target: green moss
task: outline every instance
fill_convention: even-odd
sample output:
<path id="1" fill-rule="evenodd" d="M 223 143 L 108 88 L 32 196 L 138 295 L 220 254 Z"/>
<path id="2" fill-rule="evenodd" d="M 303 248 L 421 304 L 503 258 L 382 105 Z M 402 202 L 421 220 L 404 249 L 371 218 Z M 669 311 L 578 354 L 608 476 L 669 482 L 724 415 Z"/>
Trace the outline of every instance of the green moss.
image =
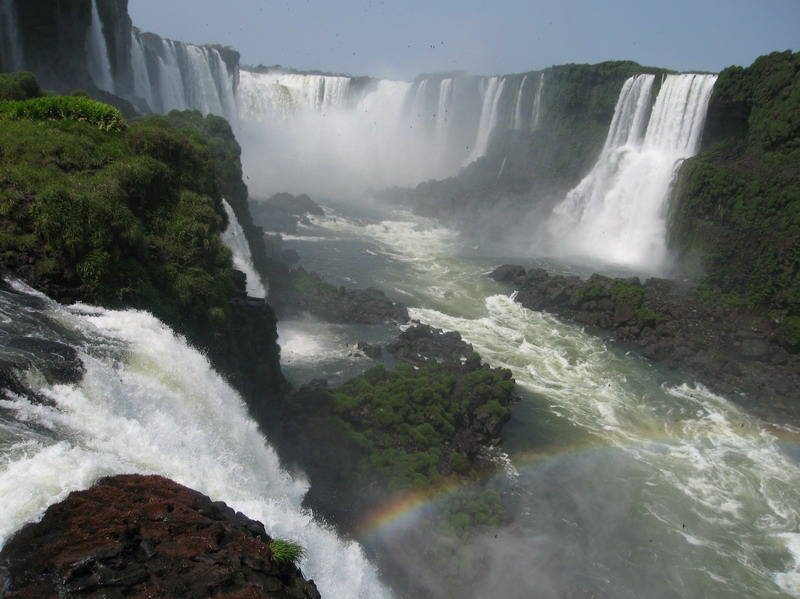
<path id="1" fill-rule="evenodd" d="M 649 308 L 638 308 L 635 313 L 636 318 L 646 325 L 653 327 L 665 319 L 665 316 Z"/>
<path id="2" fill-rule="evenodd" d="M 645 292 L 641 286 L 622 283 L 618 282 L 611 290 L 611 296 L 615 304 L 619 306 L 633 306 L 637 308 L 640 306 L 644 298 Z"/>
<path id="3" fill-rule="evenodd" d="M 785 319 L 781 326 L 781 333 L 786 337 L 789 344 L 793 346 L 800 346 L 800 316 L 790 316 Z"/>
<path id="4" fill-rule="evenodd" d="M 472 411 L 476 418 L 486 418 L 498 425 L 508 417 L 508 403 L 514 390 L 514 384 L 509 371 L 481 368 L 479 360 L 472 372 L 457 374 L 432 360 L 424 367 L 416 370 L 404 364 L 389 372 L 379 364 L 361 376 L 350 380 L 329 392 L 333 411 L 345 427 L 349 439 L 362 453 L 361 476 L 372 481 L 376 477 L 391 491 L 410 489 L 423 490 L 437 484 L 454 471 L 465 473 L 469 468 L 464 456 L 447 448 L 454 447 L 456 431 L 464 424 L 458 422 L 465 410 Z"/>

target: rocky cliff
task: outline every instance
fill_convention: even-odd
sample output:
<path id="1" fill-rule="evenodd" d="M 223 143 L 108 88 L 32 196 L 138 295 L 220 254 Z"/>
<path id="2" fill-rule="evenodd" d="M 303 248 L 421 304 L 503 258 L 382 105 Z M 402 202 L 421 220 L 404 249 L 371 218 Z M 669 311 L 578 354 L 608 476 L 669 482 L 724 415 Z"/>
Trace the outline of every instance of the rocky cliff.
<path id="1" fill-rule="evenodd" d="M 50 507 L 39 522 L 26 525 L 9 540 L 0 552 L 0 588 L 8 599 L 163 597 L 204 599 L 211 596 L 223 598 L 320 599 L 313 581 L 306 581 L 294 561 L 281 554 L 287 542 L 270 538 L 261 523 L 252 520 L 224 504 L 160 476 L 125 475 L 102 479 L 90 489 L 71 493 L 66 499 Z"/>

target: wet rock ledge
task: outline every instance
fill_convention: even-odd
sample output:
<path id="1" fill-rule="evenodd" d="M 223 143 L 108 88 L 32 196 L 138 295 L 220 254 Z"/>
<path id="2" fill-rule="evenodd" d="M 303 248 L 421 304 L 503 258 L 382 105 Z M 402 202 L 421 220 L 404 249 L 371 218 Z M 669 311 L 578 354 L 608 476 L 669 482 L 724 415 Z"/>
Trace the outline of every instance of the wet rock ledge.
<path id="1" fill-rule="evenodd" d="M 295 565 L 274 559 L 264 526 L 227 506 L 160 476 L 125 475 L 102 479 L 90 489 L 71 493 L 65 500 L 48 508 L 40 522 L 26 525 L 11 538 L 1 552 L 0 595 L 9 599 L 86 598 L 104 599 L 162 597 L 197 599 L 210 597 L 227 598 L 320 599 L 313 581 L 306 581 Z"/>
<path id="2" fill-rule="evenodd" d="M 539 268 L 527 271 L 520 265 L 501 265 L 488 276 L 518 289 L 516 301 L 528 309 L 549 312 L 588 326 L 593 326 L 611 332 L 617 341 L 626 342 L 646 357 L 690 373 L 714 390 L 727 394 L 747 407 L 772 418 L 800 421 L 800 356 L 790 340 L 781 334 L 779 325 L 760 315 L 726 305 L 706 305 L 671 280 L 650 278 L 643 285 L 637 277 L 616 280 L 595 273 L 587 280 L 550 274 Z"/>

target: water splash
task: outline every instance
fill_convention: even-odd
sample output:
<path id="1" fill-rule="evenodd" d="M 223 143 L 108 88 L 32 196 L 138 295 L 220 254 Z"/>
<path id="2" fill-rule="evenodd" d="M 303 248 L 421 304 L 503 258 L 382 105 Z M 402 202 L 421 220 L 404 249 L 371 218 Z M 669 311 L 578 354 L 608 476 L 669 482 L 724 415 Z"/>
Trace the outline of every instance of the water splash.
<path id="1" fill-rule="evenodd" d="M 114 93 L 114 78 L 112 73 L 107 44 L 102 22 L 99 15 L 96 0 L 92 0 L 92 21 L 86 37 L 86 47 L 89 72 L 96 86 L 100 89 Z"/>
<path id="2" fill-rule="evenodd" d="M 265 298 L 267 294 L 266 286 L 254 268 L 250 248 L 243 230 L 230 204 L 224 198 L 222 202 L 228 219 L 228 226 L 222 235 L 222 241 L 232 252 L 233 263 L 235 268 L 245 273 L 247 281 L 247 295 L 256 298 Z"/>
<path id="3" fill-rule="evenodd" d="M 478 131 L 472 150 L 463 165 L 468 164 L 476 160 L 485 154 L 488 147 L 491 135 L 497 123 L 498 107 L 506 82 L 505 78 L 496 77 L 492 77 L 486 84 Z"/>
<path id="4" fill-rule="evenodd" d="M 652 75 L 640 75 L 626 81 L 620 95 L 604 149 L 592 170 L 553 212 L 549 227 L 559 254 L 590 256 L 607 262 L 658 271 L 664 267 L 667 258 L 665 204 L 674 177 L 682 161 L 696 152 L 703 126 L 709 97 L 716 79 L 715 75 L 681 74 L 667 76 L 651 111 L 649 107 Z M 640 133 L 649 112 L 649 120 L 644 137 Z"/>
<path id="5" fill-rule="evenodd" d="M 314 579 L 323 596 L 365 599 L 390 597 L 356 542 L 343 541 L 299 506 L 308 485 L 300 478 L 294 478 L 281 468 L 277 457 L 247 413 L 241 399 L 212 368 L 205 357 L 150 314 L 131 310 L 113 311 L 81 305 L 65 308 L 41 296 L 34 307 L 27 299 L 2 291 L 0 295 L 0 312 L 20 323 L 36 312 L 38 336 L 64 340 L 68 337 L 79 352 L 87 371 L 81 384 L 48 386 L 42 378 L 38 389 L 56 404 L 44 407 L 23 397 L 0 400 L 3 420 L 12 419 L 18 430 L 10 438 L 1 426 L 4 454 L 0 467 L 0 543 L 27 521 L 39 519 L 46 508 L 74 490 L 85 488 L 102 476 L 133 472 L 161 474 L 228 504 L 262 522 L 272 535 L 297 541 L 306 549 L 307 557 L 301 565 L 306 575 Z"/>

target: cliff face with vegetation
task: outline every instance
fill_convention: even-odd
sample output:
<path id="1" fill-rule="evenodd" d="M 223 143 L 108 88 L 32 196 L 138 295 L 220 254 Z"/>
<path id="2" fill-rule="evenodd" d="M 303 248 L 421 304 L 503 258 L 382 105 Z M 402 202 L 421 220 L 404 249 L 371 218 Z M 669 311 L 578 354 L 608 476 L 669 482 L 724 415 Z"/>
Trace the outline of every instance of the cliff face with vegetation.
<path id="1" fill-rule="evenodd" d="M 672 202 L 669 223 L 670 241 L 682 267 L 698 282 L 700 295 L 709 301 L 748 306 L 764 311 L 782 324 L 782 331 L 797 349 L 800 345 L 800 53 L 787 52 L 760 57 L 748 68 L 730 67 L 720 74 L 710 101 L 703 151 L 682 166 Z"/>
<path id="2" fill-rule="evenodd" d="M 174 114 L 128 125 L 116 109 L 83 97 L 50 97 L 0 103 L 0 248 L 1 265 L 62 302 L 79 300 L 112 307 L 134 307 L 149 310 L 197 345 L 208 350 L 214 362 L 248 398 L 280 392 L 283 382 L 280 374 L 275 315 L 266 303 L 245 301 L 235 288 L 230 251 L 221 244 L 220 235 L 226 225 L 221 200 L 223 190 L 242 196 L 241 178 L 235 179 L 238 147 L 226 122 L 218 117 L 203 118 L 197 113 Z M 35 92 L 30 76 L 4 76 L 5 81 L 18 79 Z"/>

